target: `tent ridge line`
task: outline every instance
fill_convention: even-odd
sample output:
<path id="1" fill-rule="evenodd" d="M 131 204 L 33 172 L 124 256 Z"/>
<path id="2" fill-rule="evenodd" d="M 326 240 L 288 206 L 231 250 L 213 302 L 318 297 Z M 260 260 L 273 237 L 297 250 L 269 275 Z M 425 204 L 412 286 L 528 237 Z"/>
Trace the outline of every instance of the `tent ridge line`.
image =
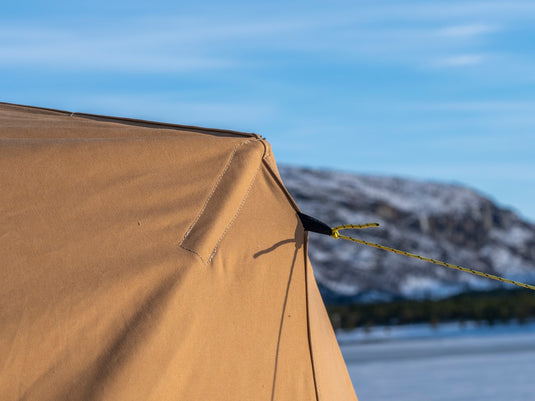
<path id="1" fill-rule="evenodd" d="M 175 140 L 180 138 L 176 136 L 159 136 L 155 137 L 147 136 L 140 136 L 122 137 L 118 136 L 116 137 L 109 137 L 73 138 L 52 137 L 44 138 L 20 137 L 4 137 L 0 138 L 0 142 L 29 143 L 42 144 L 55 143 L 59 144 L 82 143 L 87 143 L 116 142 L 124 142 L 145 141 L 149 140 L 153 141 L 164 140 Z"/>
<path id="2" fill-rule="evenodd" d="M 295 201 L 285 186 L 282 180 L 276 172 L 276 171 L 266 157 L 264 160 L 263 160 L 266 166 L 266 167 L 272 178 L 281 190 L 283 194 L 284 194 L 291 205 L 296 212 L 300 212 L 300 209 Z"/>
<path id="3" fill-rule="evenodd" d="M 308 290 L 309 270 L 308 247 L 308 232 L 304 230 L 304 250 L 303 254 L 304 260 L 305 280 L 304 284 L 305 288 L 305 302 L 306 312 L 307 332 L 307 336 L 309 352 L 311 363 L 312 373 L 313 379 L 316 398 L 316 401 L 320 401 L 320 388 L 316 376 L 317 372 L 319 375 L 319 368 L 315 362 L 314 353 L 312 342 L 312 338 L 310 321 L 309 288 Z"/>
<path id="4" fill-rule="evenodd" d="M 22 108 L 36 112 L 41 112 L 43 115 L 45 112 L 58 114 L 68 117 L 76 117 L 103 121 L 120 123 L 132 125 L 141 124 L 155 128 L 171 128 L 181 130 L 186 130 L 201 133 L 214 133 L 229 134 L 243 137 L 258 138 L 259 134 L 237 131 L 237 130 L 213 128 L 190 125 L 185 125 L 161 122 L 149 120 L 122 117 L 110 116 L 89 113 L 77 112 L 73 112 L 65 110 L 27 105 L 5 102 L 0 102 L 1 105 L 17 108 Z"/>

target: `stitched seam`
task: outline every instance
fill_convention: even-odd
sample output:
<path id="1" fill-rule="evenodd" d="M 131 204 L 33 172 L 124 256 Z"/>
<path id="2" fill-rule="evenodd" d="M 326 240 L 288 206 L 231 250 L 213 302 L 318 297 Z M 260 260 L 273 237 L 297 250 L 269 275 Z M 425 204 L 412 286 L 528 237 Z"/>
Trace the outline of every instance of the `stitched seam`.
<path id="1" fill-rule="evenodd" d="M 190 252 L 198 256 L 201 260 L 203 264 L 203 265 L 207 265 L 207 262 L 205 262 L 202 256 L 196 251 L 192 249 L 186 247 L 181 244 L 180 243 L 180 247 L 185 250 Z"/>
<path id="2" fill-rule="evenodd" d="M 270 168 L 274 170 L 274 167 L 272 163 L 272 156 L 270 152 L 266 151 L 265 156 L 264 154 L 263 160 L 267 163 Z"/>
<path id="3" fill-rule="evenodd" d="M 219 176 L 216 182 L 204 204 L 201 210 L 197 216 L 194 221 L 184 235 L 183 238 L 179 244 L 181 246 L 188 236 L 204 212 L 210 200 L 214 194 L 220 183 L 223 177 L 229 168 L 236 154 L 239 147 L 243 145 L 247 144 L 251 142 L 258 141 L 258 139 L 252 139 L 247 141 L 239 143 L 235 147 L 231 156 L 222 172 Z"/>
<path id="4" fill-rule="evenodd" d="M 310 280 L 309 273 L 313 270 L 309 269 L 308 256 L 308 236 L 306 232 L 304 232 L 304 250 L 303 254 L 304 258 L 305 282 L 305 294 L 306 310 L 307 332 L 307 338 L 313 378 L 315 393 L 316 397 L 316 401 L 318 401 L 323 398 L 320 397 L 321 392 L 319 384 L 317 378 L 319 375 L 319 369 L 315 362 L 313 347 L 312 342 L 312 338 L 310 318 L 310 296 L 308 286 L 308 280 Z"/>
<path id="5" fill-rule="evenodd" d="M 214 256 L 220 243 L 230 228 L 240 212 L 244 204 L 256 179 L 259 170 L 263 162 L 260 162 L 251 181 L 251 182 L 238 209 L 222 234 L 218 240 L 211 255 L 206 264 L 210 263 Z"/>

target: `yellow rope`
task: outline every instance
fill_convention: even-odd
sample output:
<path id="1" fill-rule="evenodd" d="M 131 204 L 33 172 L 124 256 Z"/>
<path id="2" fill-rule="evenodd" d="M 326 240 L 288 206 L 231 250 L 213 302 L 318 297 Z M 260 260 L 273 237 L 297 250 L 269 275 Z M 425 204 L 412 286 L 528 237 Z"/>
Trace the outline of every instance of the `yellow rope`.
<path id="1" fill-rule="evenodd" d="M 380 249 L 402 255 L 414 258 L 439 265 L 459 270 L 465 272 L 495 280 L 519 286 L 528 289 L 535 290 L 535 286 L 511 280 L 490 274 L 452 264 L 433 259 L 396 249 L 347 236 L 339 233 L 340 230 L 351 229 L 360 229 L 370 227 L 378 227 L 379 223 L 367 223 L 369 224 L 355 225 L 343 225 L 332 228 L 332 232 L 331 236 L 337 239 L 343 239 Z"/>

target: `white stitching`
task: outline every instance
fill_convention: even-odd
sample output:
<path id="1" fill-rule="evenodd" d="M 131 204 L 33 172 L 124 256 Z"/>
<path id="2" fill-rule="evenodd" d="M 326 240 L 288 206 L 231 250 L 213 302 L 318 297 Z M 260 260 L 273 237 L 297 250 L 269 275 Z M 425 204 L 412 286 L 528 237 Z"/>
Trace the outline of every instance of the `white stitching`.
<path id="1" fill-rule="evenodd" d="M 196 224 L 204 212 L 209 202 L 226 172 L 230 168 L 231 163 L 235 156 L 238 148 L 243 145 L 247 144 L 251 142 L 258 141 L 258 139 L 253 139 L 246 141 L 242 142 L 236 145 L 231 156 L 222 172 L 205 202 L 201 210 L 197 216 L 194 221 L 184 235 L 183 240 L 178 244 L 181 246 Z"/>
<path id="2" fill-rule="evenodd" d="M 235 214 L 218 240 L 214 248 L 210 257 L 205 265 L 211 262 L 215 254 L 220 243 L 230 228 L 240 212 L 256 179 L 259 170 L 262 164 L 261 160 L 255 172 L 254 176 L 238 209 Z"/>

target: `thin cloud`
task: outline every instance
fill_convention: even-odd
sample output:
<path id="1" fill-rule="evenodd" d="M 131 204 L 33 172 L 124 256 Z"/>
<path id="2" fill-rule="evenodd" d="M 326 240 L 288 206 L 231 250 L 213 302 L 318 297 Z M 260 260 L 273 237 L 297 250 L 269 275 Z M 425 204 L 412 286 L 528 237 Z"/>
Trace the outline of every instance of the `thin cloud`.
<path id="1" fill-rule="evenodd" d="M 450 112 L 466 111 L 467 112 L 510 112 L 515 111 L 528 113 L 531 115 L 533 110 L 535 110 L 535 101 L 519 101 L 497 100 L 474 100 L 472 101 L 463 101 L 435 102 L 417 103 L 410 105 L 405 105 L 404 107 L 420 110 L 432 110 Z"/>
<path id="2" fill-rule="evenodd" d="M 222 55 L 211 55 L 189 49 L 171 48 L 151 39 L 149 34 L 144 42 L 141 37 L 135 38 L 118 31 L 112 31 L 102 32 L 98 35 L 92 35 L 88 32 L 51 29 L 44 28 L 40 30 L 35 28 L 28 33 L 19 28 L 4 29 L 0 33 L 0 37 L 4 43 L 0 48 L 0 67 L 28 67 L 53 68 L 61 71 L 67 70 L 86 71 L 91 70 L 115 72 L 119 71 L 134 72 L 180 72 L 204 70 L 227 69 L 236 66 L 236 61 Z M 7 38 L 18 38 L 15 40 L 4 40 Z"/>
<path id="3" fill-rule="evenodd" d="M 483 63 L 485 60 L 485 55 L 479 54 L 460 54 L 462 55 L 457 55 L 445 57 L 436 60 L 432 65 L 439 67 L 463 67 L 474 66 Z"/>
<path id="4" fill-rule="evenodd" d="M 461 3 L 448 4 L 449 10 L 457 10 L 453 15 L 443 16 L 444 4 L 409 3 L 404 9 L 394 2 L 387 2 L 380 6 L 372 4 L 358 7 L 350 7 L 342 14 L 338 8 L 312 9 L 305 11 L 290 8 L 285 17 L 272 13 L 254 13 L 255 6 L 239 18 L 227 10 L 227 15 L 215 15 L 217 9 L 201 16 L 148 15 L 102 22 L 96 31 L 88 21 L 78 26 L 68 23 L 52 28 L 9 23 L 0 29 L 0 61 L 0 67 L 15 67 L 36 65 L 60 70 L 148 72 L 195 72 L 199 70 L 221 70 L 240 67 L 257 67 L 260 53 L 263 65 L 282 63 L 291 59 L 280 54 L 320 56 L 336 62 L 355 65 L 364 61 L 379 64 L 404 65 L 418 68 L 431 65 L 435 67 L 463 67 L 480 64 L 485 60 L 477 48 L 467 48 L 467 43 L 460 41 L 452 43 L 453 38 L 466 39 L 480 37 L 502 29 L 495 23 L 455 23 L 460 17 L 457 13 Z M 481 11 L 479 18 L 491 17 L 506 8 L 506 2 L 489 2 L 489 11 L 481 12 L 482 2 L 468 4 L 468 17 L 477 10 Z M 444 56 L 444 52 L 461 54 Z M 515 11 L 520 7 L 516 4 L 511 4 Z M 439 30 L 434 25 L 446 26 Z"/>
<path id="5" fill-rule="evenodd" d="M 489 24 L 466 24 L 462 25 L 456 25 L 443 28 L 438 30 L 437 33 L 440 36 L 455 38 L 459 38 L 464 39 L 488 34 L 500 31 L 501 30 L 498 26 Z"/>
<path id="6" fill-rule="evenodd" d="M 487 0 L 479 1 L 451 0 L 453 1 L 433 2 L 427 2 L 415 1 L 408 4 L 397 2 L 391 2 L 389 6 L 380 6 L 375 9 L 383 9 L 383 18 L 396 19 L 394 20 L 405 19 L 412 21 L 430 22 L 431 21 L 444 21 L 473 19 L 503 23 L 505 21 L 534 21 L 535 6 L 534 2 L 522 0 L 518 1 L 500 0 L 495 1 Z"/>

